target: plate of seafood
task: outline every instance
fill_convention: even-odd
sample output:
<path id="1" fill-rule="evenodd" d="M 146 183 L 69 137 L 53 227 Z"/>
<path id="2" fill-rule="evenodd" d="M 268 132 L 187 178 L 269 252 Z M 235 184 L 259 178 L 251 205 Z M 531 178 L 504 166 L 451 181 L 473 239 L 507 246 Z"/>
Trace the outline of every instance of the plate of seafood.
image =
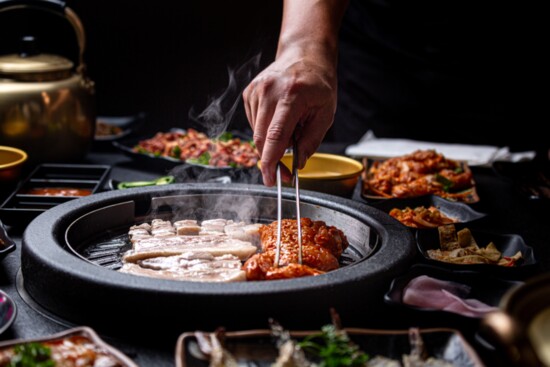
<path id="1" fill-rule="evenodd" d="M 132 360 L 120 351 L 102 340 L 93 329 L 83 326 L 69 329 L 59 333 L 31 339 L 17 339 L 0 342 L 0 365 L 7 365 L 44 366 L 64 365 L 87 366 L 132 367 L 139 367 Z M 26 364 L 19 364 L 24 360 Z"/>
<path id="2" fill-rule="evenodd" d="M 521 236 L 514 234 L 506 234 L 494 233 L 471 229 L 466 224 L 447 224 L 433 229 L 422 231 L 417 231 L 416 236 L 418 248 L 423 257 L 430 263 L 457 269 L 498 272 L 502 274 L 527 270 L 537 263 L 532 248 L 527 245 Z"/>
<path id="3" fill-rule="evenodd" d="M 395 198 L 409 198 L 431 194 L 439 196 L 451 201 L 463 202 L 469 204 L 478 202 L 479 198 L 472 172 L 467 163 L 447 158 L 435 150 L 417 150 L 411 153 L 381 161 L 364 158 L 365 169 L 362 176 L 362 185 L 361 196 L 367 200 L 375 200 Z"/>
<path id="4" fill-rule="evenodd" d="M 301 331 L 292 331 L 286 330 L 271 319 L 271 328 L 267 329 L 226 332 L 221 328 L 211 333 L 199 331 L 182 333 L 178 339 L 176 347 L 176 367 L 209 366 L 220 365 L 218 361 L 225 361 L 225 365 L 249 365 L 270 367 L 293 366 L 341 366 L 345 365 L 380 366 L 421 365 L 440 366 L 483 366 L 481 360 L 459 331 L 446 328 L 423 329 L 413 328 L 406 330 L 381 330 L 350 328 L 342 328 L 334 323 L 322 326 L 319 330 Z"/>
<path id="5" fill-rule="evenodd" d="M 418 264 L 412 266 L 408 272 L 394 279 L 384 297 L 385 303 L 395 307 L 408 310 L 412 313 L 429 313 L 432 321 L 436 319 L 448 322 L 450 317 L 460 321 L 467 319 L 474 319 L 478 320 L 484 317 L 489 313 L 497 311 L 502 298 L 511 289 L 522 284 L 522 282 L 497 277 L 489 274 L 483 275 L 476 271 L 447 269 L 430 265 Z"/>
<path id="6" fill-rule="evenodd" d="M 476 211 L 469 205 L 461 202 L 451 201 L 436 195 L 431 194 L 422 196 L 407 198 L 393 198 L 376 202 L 371 205 L 383 211 L 399 221 L 403 224 L 413 229 L 424 229 L 435 228 L 442 225 L 454 223 L 469 223 L 486 217 L 487 214 Z"/>

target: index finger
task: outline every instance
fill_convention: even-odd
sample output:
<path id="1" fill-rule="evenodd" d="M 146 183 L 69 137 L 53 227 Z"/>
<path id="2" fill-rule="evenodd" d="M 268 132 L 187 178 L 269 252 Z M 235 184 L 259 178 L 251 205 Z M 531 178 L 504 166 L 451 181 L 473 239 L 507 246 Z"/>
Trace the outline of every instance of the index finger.
<path id="1" fill-rule="evenodd" d="M 284 99 L 280 99 L 277 104 L 271 122 L 268 127 L 262 152 L 261 161 L 262 161 L 261 168 L 264 184 L 271 186 L 275 184 L 275 178 L 276 166 L 284 154 L 286 150 L 292 143 L 292 135 L 296 126 L 300 120 L 301 114 L 292 103 Z"/>

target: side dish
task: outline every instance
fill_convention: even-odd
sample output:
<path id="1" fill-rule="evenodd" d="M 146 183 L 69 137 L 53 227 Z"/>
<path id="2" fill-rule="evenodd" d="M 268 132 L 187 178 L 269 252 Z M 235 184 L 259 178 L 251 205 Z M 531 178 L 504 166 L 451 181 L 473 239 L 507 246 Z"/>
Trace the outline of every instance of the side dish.
<path id="1" fill-rule="evenodd" d="M 99 366 L 110 367 L 122 367 L 127 365 L 122 363 L 110 353 L 85 335 L 68 335 L 66 337 L 38 342 L 25 342 L 4 348 L 0 348 L 0 367 L 23 366 L 53 366 L 76 367 L 95 367 Z"/>
<path id="2" fill-rule="evenodd" d="M 452 200 L 467 202 L 474 202 L 478 200 L 475 190 L 475 185 L 472 173 L 467 164 L 454 160 L 449 159 L 434 150 L 418 150 L 409 154 L 382 161 L 374 161 L 365 172 L 363 183 L 363 195 L 381 198 L 389 198 L 396 197 L 400 198 L 415 197 L 430 194 L 434 194 Z"/>
<path id="3" fill-rule="evenodd" d="M 266 339 L 270 334 L 273 350 L 263 343 L 243 340 L 246 336 L 241 332 L 242 344 L 235 344 L 222 328 L 213 333 L 197 331 L 192 334 L 194 340 L 194 356 L 204 364 L 212 367 L 237 366 L 244 362 L 248 365 L 256 365 L 276 367 L 312 367 L 345 366 L 377 367 L 388 366 L 414 366 L 447 367 L 462 365 L 455 363 L 453 354 L 439 356 L 441 351 L 431 350 L 425 346 L 422 331 L 417 328 L 410 328 L 407 332 L 393 335 L 387 333 L 386 340 L 380 339 L 366 330 L 358 329 L 344 329 L 335 324 L 326 324 L 318 331 L 299 332 L 299 336 L 283 328 L 272 319 L 270 333 L 261 333 L 262 342 L 271 343 Z M 177 361 L 178 367 L 195 365 L 181 361 Z M 183 347 L 185 338 L 179 337 L 178 350 Z M 264 353 L 252 353 L 254 346 L 261 349 Z M 455 348 L 463 348 L 459 340 L 455 339 Z M 392 345 L 398 338 L 401 343 Z M 469 358 L 465 352 L 461 358 Z M 394 349 L 393 354 L 386 351 Z M 403 347 L 402 353 L 397 352 Z M 385 343 L 390 344 L 386 348 Z"/>
<path id="4" fill-rule="evenodd" d="M 233 137 L 232 133 L 226 132 L 216 139 L 209 139 L 206 134 L 191 129 L 185 131 L 171 132 L 159 132 L 152 138 L 141 140 L 133 148 L 134 152 L 175 159 L 191 163 L 205 165 L 215 167 L 224 167 L 247 168 L 255 166 L 259 157 L 255 147 L 252 141 L 243 141 L 239 138 Z"/>
<path id="5" fill-rule="evenodd" d="M 60 187 L 34 187 L 32 188 L 19 190 L 18 194 L 28 195 L 49 196 L 87 196 L 92 194 L 93 190 L 84 188 Z"/>
<path id="6" fill-rule="evenodd" d="M 457 231 L 453 224 L 438 227 L 438 229 L 441 249 L 431 249 L 426 252 L 431 259 L 457 264 L 489 264 L 507 267 L 515 267 L 523 258 L 521 251 L 516 252 L 513 256 L 504 256 L 497 248 L 493 242 L 488 243 L 485 247 L 478 246 L 471 232 L 467 227 Z"/>
<path id="7" fill-rule="evenodd" d="M 459 283 L 452 281 L 438 279 L 427 275 L 420 275 L 410 280 L 403 291 L 403 303 L 417 307 L 440 310 L 454 313 L 469 317 L 482 317 L 488 313 L 496 311 L 497 308 L 489 305 L 471 296 L 471 287 L 465 284 Z"/>
<path id="8" fill-rule="evenodd" d="M 458 220 L 447 216 L 434 206 L 430 206 L 427 208 L 423 206 L 419 206 L 414 208 L 407 207 L 403 209 L 396 208 L 390 209 L 389 215 L 398 220 L 403 224 L 409 227 L 418 228 L 435 228 L 444 225 L 458 222 Z"/>

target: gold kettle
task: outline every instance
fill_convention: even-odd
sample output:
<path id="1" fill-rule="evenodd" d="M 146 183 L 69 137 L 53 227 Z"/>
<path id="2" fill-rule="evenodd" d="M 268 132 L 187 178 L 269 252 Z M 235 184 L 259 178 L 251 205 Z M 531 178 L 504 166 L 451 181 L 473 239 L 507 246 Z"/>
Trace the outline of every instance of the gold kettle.
<path id="1" fill-rule="evenodd" d="M 495 346 L 506 362 L 506 365 L 516 367 L 537 367 L 550 366 L 550 273 L 543 273 L 528 279 L 523 283 L 508 290 L 499 304 L 499 310 L 488 314 L 481 321 L 481 336 Z"/>
<path id="2" fill-rule="evenodd" d="M 79 59 L 76 68 L 71 60 L 60 56 L 33 52 L 33 38 L 29 37 L 23 39 L 23 48 L 20 53 L 0 56 L 0 145 L 12 146 L 25 150 L 31 164 L 47 162 L 78 162 L 87 154 L 93 141 L 96 116 L 95 107 L 94 84 L 85 74 L 85 65 L 83 59 L 85 44 L 85 33 L 80 19 L 63 1 L 55 0 L 34 1 L 0 0 L 0 14 L 9 10 L 18 9 L 40 10 L 58 15 L 68 20 L 75 30 L 79 49 Z"/>

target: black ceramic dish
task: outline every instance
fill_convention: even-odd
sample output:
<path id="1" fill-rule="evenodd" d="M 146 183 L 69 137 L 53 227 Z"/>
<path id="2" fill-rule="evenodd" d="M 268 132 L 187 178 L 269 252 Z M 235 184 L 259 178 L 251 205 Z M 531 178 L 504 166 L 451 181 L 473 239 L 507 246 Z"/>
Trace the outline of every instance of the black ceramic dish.
<path id="1" fill-rule="evenodd" d="M 229 176 L 233 181 L 254 183 L 258 183 L 259 171 L 256 165 L 249 167 L 218 167 L 201 164 L 174 158 L 145 153 L 141 153 L 134 151 L 134 147 L 141 141 L 150 137 L 135 137 L 113 141 L 112 145 L 118 149 L 127 156 L 131 157 L 134 161 L 156 170 L 175 175 L 179 182 L 203 182 L 210 179 L 223 176 Z M 234 136 L 246 140 L 252 139 L 238 132 L 231 132 Z M 169 131 L 183 131 L 185 130 L 174 128 Z"/>
<path id="2" fill-rule="evenodd" d="M 224 336 L 224 344 L 227 350 L 239 361 L 251 366 L 270 367 L 276 360 L 278 353 L 270 330 L 250 330 L 244 331 L 227 332 Z M 435 329 L 419 329 L 427 355 L 445 360 L 461 366 L 475 367 L 484 365 L 473 349 L 458 330 L 446 328 L 439 328 Z M 378 355 L 400 361 L 404 355 L 412 353 L 408 330 L 380 330 L 348 328 L 345 330 L 355 344 L 372 359 Z M 194 333 L 190 332 L 181 335 L 178 339 L 176 347 L 176 367 L 209 366 L 208 358 L 201 353 L 197 343 L 197 338 Z M 317 331 L 290 331 L 291 336 L 297 341 Z"/>
<path id="3" fill-rule="evenodd" d="M 391 199 L 390 197 L 380 196 L 372 191 L 368 183 L 368 178 L 372 176 L 373 160 L 368 158 L 363 158 L 362 162 L 365 168 L 361 176 L 361 197 L 369 203 L 374 203 Z M 471 184 L 472 186 L 462 191 L 452 191 L 447 193 L 448 199 L 469 204 L 474 204 L 479 202 L 480 200 L 479 196 L 477 192 L 476 184 L 473 180 Z M 464 170 L 470 170 L 469 166 L 465 163 L 461 163 Z"/>
<path id="4" fill-rule="evenodd" d="M 0 335 L 9 328 L 15 319 L 17 314 L 17 310 L 15 302 L 10 298 L 7 294 L 0 290 Z"/>
<path id="5" fill-rule="evenodd" d="M 94 138 L 95 141 L 102 142 L 108 142 L 121 139 L 131 134 L 139 128 L 144 122 L 145 114 L 142 113 L 130 116 L 98 116 L 96 120 L 96 132 Z M 106 128 L 118 128 L 118 132 L 114 133 L 103 133 L 102 130 L 109 130 Z"/>
<path id="6" fill-rule="evenodd" d="M 102 359 L 105 365 L 125 367 L 138 367 L 138 365 L 122 352 L 106 342 L 91 328 L 85 326 L 81 326 L 65 330 L 55 334 L 29 339 L 17 339 L 4 341 L 0 341 L 0 350 L 4 351 L 12 348 L 18 345 L 32 343 L 39 343 L 58 342 L 75 337 L 77 338 L 87 340 L 87 344 L 92 344 L 96 350 L 101 352 L 104 356 Z M 99 365 L 103 363 L 96 361 L 89 361 L 96 364 L 93 365 Z M 90 357 L 95 356 L 95 353 L 91 353 Z M 47 365 L 45 362 L 39 365 Z M 70 357 L 72 354 L 67 352 Z M 33 366 L 38 364 L 31 363 Z M 108 362 L 105 357 L 109 358 Z"/>
<path id="7" fill-rule="evenodd" d="M 411 280 L 424 275 L 440 280 L 458 283 L 470 287 L 470 292 L 466 297 L 479 300 L 489 306 L 498 307 L 501 300 L 508 290 L 514 287 L 522 284 L 522 282 L 509 280 L 469 270 L 463 270 L 447 269 L 435 266 L 420 264 L 416 264 L 411 267 L 408 272 L 396 278 L 392 281 L 389 289 L 384 296 L 385 303 L 393 306 L 401 310 L 406 310 L 413 315 L 419 313 L 426 316 L 431 322 L 448 321 L 457 321 L 459 323 L 471 317 L 452 312 L 440 310 L 435 308 L 427 308 L 405 304 L 403 301 L 404 290 Z"/>
<path id="8" fill-rule="evenodd" d="M 9 253 L 14 251 L 16 247 L 16 244 L 8 235 L 2 221 L 0 219 L 0 259 L 4 258 Z"/>
<path id="9" fill-rule="evenodd" d="M 460 264 L 450 263 L 432 259 L 428 255 L 427 251 L 431 249 L 441 249 L 438 228 L 435 229 L 429 229 L 416 232 L 416 238 L 419 251 L 424 258 L 426 262 L 454 270 L 471 270 L 475 271 L 497 273 L 501 275 L 510 274 L 516 274 L 530 269 L 537 263 L 532 248 L 527 245 L 521 236 L 514 234 L 505 234 L 486 232 L 470 228 L 471 233 L 476 242 L 480 248 L 485 247 L 492 241 L 497 249 L 501 252 L 503 256 L 512 256 L 521 251 L 523 259 L 517 263 L 515 267 L 508 267 L 490 264 Z M 455 227 L 457 231 L 464 228 L 469 228 L 467 224 L 456 224 Z"/>
<path id="10" fill-rule="evenodd" d="M 513 162 L 497 161 L 492 164 L 493 169 L 499 176 L 512 183 L 520 194 L 526 198 L 536 200 L 543 199 L 547 200 L 550 199 L 550 160 L 531 160 L 533 161 Z"/>
<path id="11" fill-rule="evenodd" d="M 486 214 L 477 211 L 467 204 L 448 200 L 435 195 L 426 195 L 422 196 L 409 198 L 395 198 L 379 201 L 371 205 L 389 214 L 390 211 L 395 208 L 404 209 L 408 207 L 412 209 L 422 206 L 426 208 L 433 206 L 440 210 L 442 214 L 455 219 L 460 223 L 469 223 L 482 218 L 486 216 Z"/>
<path id="12" fill-rule="evenodd" d="M 41 164 L 23 181 L 19 184 L 13 192 L 0 207 L 0 216 L 5 223 L 13 226 L 26 225 L 37 216 L 47 210 L 59 204 L 79 198 L 81 196 L 60 196 L 40 195 L 28 194 L 29 190 L 36 189 L 61 188 L 71 188 L 84 190 L 88 190 L 92 194 L 99 192 L 110 170 L 110 166 L 102 165 L 70 164 Z"/>

